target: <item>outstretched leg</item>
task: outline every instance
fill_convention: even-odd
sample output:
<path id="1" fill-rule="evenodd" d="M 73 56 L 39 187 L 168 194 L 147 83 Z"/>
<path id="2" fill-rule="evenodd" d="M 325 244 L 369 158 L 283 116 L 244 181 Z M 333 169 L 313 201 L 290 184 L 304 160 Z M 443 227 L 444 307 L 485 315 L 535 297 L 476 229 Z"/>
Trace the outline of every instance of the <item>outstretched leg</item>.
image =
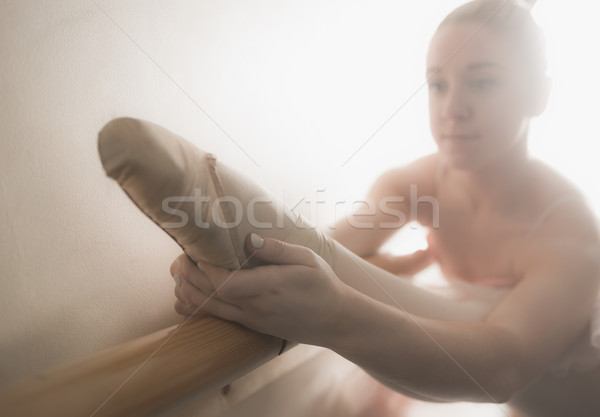
<path id="1" fill-rule="evenodd" d="M 365 261 L 310 225 L 300 216 L 296 216 L 283 203 L 257 184 L 166 129 L 148 122 L 123 117 L 109 122 L 99 134 L 99 153 L 107 174 L 116 180 L 138 207 L 176 241 L 190 258 L 196 262 L 200 260 L 229 269 L 246 268 L 258 264 L 245 250 L 244 239 L 251 232 L 308 247 L 328 262 L 338 277 L 343 281 L 366 295 L 404 310 L 409 313 L 432 318 L 461 321 L 482 321 L 491 309 L 491 305 L 470 301 L 456 301 L 444 298 L 419 288 Z"/>

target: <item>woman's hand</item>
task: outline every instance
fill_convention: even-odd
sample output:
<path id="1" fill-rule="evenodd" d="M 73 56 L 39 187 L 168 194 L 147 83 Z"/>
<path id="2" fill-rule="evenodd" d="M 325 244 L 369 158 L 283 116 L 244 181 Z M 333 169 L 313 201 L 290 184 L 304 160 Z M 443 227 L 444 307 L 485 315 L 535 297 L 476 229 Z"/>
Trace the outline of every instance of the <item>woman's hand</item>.
<path id="1" fill-rule="evenodd" d="M 196 265 L 185 255 L 178 257 L 171 267 L 171 273 L 176 281 L 175 294 L 177 298 L 175 308 L 178 313 L 184 315 L 196 315 L 209 314 L 240 323 L 245 326 L 258 331 L 298 342 L 323 345 L 336 336 L 336 332 L 344 329 L 343 305 L 356 292 L 340 280 L 326 263 L 310 249 L 273 239 L 250 235 L 246 243 L 254 256 L 271 264 L 246 270 L 231 271 L 204 263 Z"/>

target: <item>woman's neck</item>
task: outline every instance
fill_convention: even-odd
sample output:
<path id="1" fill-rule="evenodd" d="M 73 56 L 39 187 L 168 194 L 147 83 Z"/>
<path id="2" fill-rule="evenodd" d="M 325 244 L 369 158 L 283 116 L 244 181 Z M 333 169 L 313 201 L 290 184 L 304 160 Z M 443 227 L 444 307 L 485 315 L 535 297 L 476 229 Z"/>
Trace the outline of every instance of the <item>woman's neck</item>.
<path id="1" fill-rule="evenodd" d="M 455 169 L 451 167 L 446 167 L 449 175 L 449 186 L 454 190 L 461 190 L 461 194 L 470 202 L 474 210 L 478 210 L 484 207 L 491 207 L 497 209 L 513 205 L 520 198 L 525 198 L 530 191 L 531 163 L 527 149 L 527 142 L 523 140 L 507 153 L 478 169 L 466 170 Z"/>

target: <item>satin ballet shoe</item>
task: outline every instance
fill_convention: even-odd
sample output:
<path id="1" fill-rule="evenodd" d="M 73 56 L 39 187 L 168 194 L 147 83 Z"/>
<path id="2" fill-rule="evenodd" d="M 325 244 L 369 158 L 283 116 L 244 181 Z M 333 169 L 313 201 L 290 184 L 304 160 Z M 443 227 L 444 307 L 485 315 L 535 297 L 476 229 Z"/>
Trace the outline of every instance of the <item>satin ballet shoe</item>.
<path id="1" fill-rule="evenodd" d="M 106 173 L 116 181 L 139 208 L 176 241 L 194 262 L 202 261 L 228 269 L 247 268 L 260 264 L 245 249 L 245 239 L 252 232 L 310 248 L 330 265 L 338 277 L 351 287 L 370 297 L 419 316 L 454 321 L 480 321 L 486 317 L 491 307 L 487 304 L 450 300 L 416 287 L 408 282 L 363 260 L 309 224 L 300 216 L 294 215 L 285 205 L 256 183 L 180 137 L 155 124 L 130 118 L 120 118 L 110 122 L 100 131 L 98 143 L 100 157 Z"/>
<path id="2" fill-rule="evenodd" d="M 164 128 L 149 122 L 130 118 L 119 118 L 108 123 L 99 133 L 98 148 L 101 160 L 107 175 L 116 180 L 133 202 L 152 220 L 174 239 L 194 262 L 201 260 L 227 269 L 250 268 L 260 263 L 245 250 L 245 238 L 252 232 L 308 247 L 312 249 L 329 263 L 333 260 L 334 244 L 329 237 L 316 230 L 301 217 L 293 214 L 282 201 L 273 196 L 261 186 L 217 160 L 213 155 L 206 153 L 192 144 Z"/>

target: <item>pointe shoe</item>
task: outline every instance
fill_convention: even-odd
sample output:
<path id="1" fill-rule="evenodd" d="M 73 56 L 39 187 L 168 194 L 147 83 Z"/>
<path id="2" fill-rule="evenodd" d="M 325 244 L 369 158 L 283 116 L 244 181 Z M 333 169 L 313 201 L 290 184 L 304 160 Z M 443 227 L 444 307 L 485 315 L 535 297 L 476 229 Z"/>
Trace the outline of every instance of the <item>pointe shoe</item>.
<path id="1" fill-rule="evenodd" d="M 330 238 L 316 230 L 301 217 L 293 214 L 285 205 L 256 183 L 217 160 L 213 155 L 206 153 L 187 141 L 162 127 L 145 121 L 129 118 L 119 118 L 108 123 L 99 133 L 98 146 L 100 157 L 107 175 L 115 179 L 135 204 L 151 219 L 173 238 L 194 262 L 201 260 L 228 269 L 249 268 L 260 263 L 245 251 L 245 237 L 252 232 L 308 247 L 331 264 L 333 259 L 334 245 Z"/>
<path id="2" fill-rule="evenodd" d="M 390 273 L 382 270 L 358 257 L 310 225 L 300 216 L 294 215 L 283 203 L 257 184 L 180 137 L 157 125 L 136 119 L 122 118 L 111 121 L 100 131 L 98 144 L 101 160 L 107 174 L 114 178 L 138 207 L 177 242 L 193 262 L 201 261 L 232 270 L 256 266 L 260 262 L 245 250 L 245 238 L 252 232 L 310 248 L 328 263 L 339 278 L 358 291 L 374 299 L 423 317 L 454 321 L 480 321 L 486 318 L 492 305 L 450 300 L 420 289 Z"/>

